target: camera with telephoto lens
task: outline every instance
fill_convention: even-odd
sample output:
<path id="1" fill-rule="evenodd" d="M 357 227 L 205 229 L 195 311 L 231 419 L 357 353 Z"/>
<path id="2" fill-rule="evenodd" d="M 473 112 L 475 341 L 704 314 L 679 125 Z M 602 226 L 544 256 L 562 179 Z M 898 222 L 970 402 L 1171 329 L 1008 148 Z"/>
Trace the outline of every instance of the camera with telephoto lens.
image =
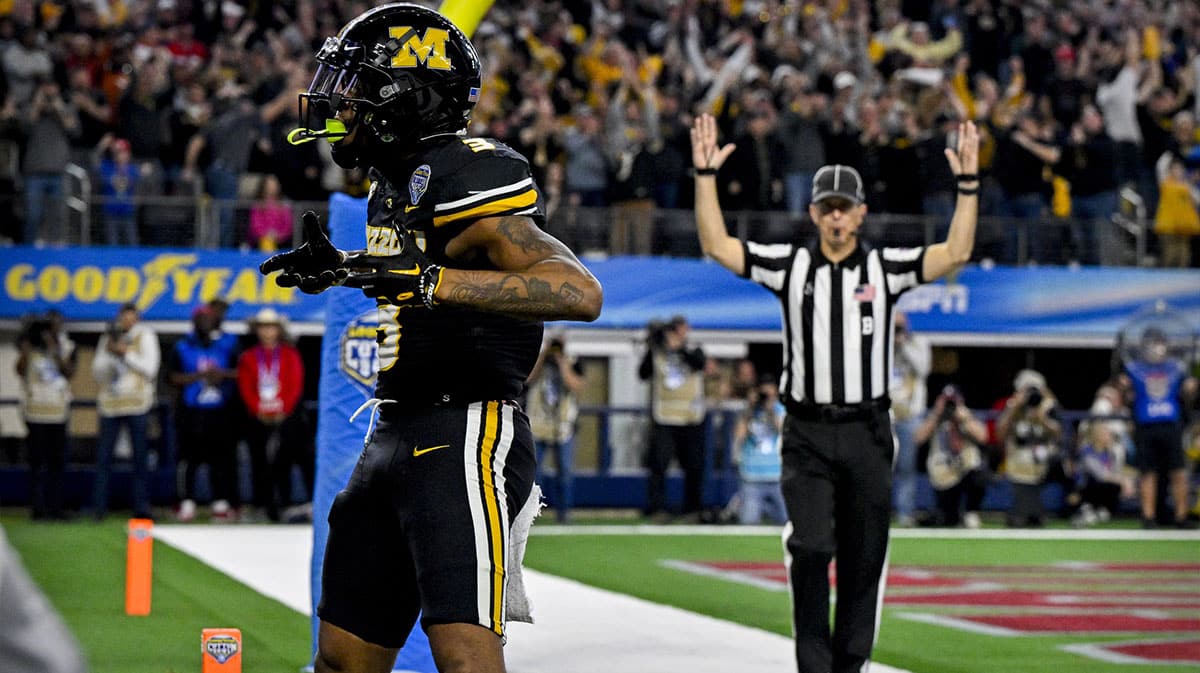
<path id="1" fill-rule="evenodd" d="M 665 347 L 666 339 L 666 333 L 670 326 L 669 324 L 661 321 L 656 320 L 648 323 L 647 328 L 648 342 L 652 348 L 660 349 Z"/>
<path id="2" fill-rule="evenodd" d="M 41 349 L 45 349 L 49 347 L 49 343 L 53 336 L 53 324 L 47 319 L 39 317 L 29 322 L 21 336 L 21 340 L 26 341 L 35 348 Z"/>
<path id="3" fill-rule="evenodd" d="M 1037 386 L 1031 386 L 1026 389 L 1026 404 L 1031 408 L 1036 408 L 1040 406 L 1044 399 L 1042 391 Z"/>
<path id="4" fill-rule="evenodd" d="M 949 421 L 954 419 L 957 411 L 958 403 L 956 399 L 952 398 L 948 398 L 944 404 L 941 416 L 941 421 Z"/>

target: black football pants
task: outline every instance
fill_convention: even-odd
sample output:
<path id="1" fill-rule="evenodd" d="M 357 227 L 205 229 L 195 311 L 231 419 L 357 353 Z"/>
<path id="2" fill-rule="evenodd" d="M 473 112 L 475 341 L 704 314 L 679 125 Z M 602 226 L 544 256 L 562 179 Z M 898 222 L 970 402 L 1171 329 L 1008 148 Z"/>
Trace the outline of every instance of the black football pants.
<path id="1" fill-rule="evenodd" d="M 798 420 L 790 415 L 785 420 L 782 448 L 782 491 L 790 520 L 785 531 L 785 556 L 791 583 L 798 673 L 858 673 L 870 656 L 876 635 L 878 613 L 883 591 L 891 507 L 891 479 L 894 444 L 888 412 L 880 411 L 865 420 L 838 422 Z M 831 634 L 829 617 L 830 601 L 829 563 L 836 556 L 837 609 Z"/>

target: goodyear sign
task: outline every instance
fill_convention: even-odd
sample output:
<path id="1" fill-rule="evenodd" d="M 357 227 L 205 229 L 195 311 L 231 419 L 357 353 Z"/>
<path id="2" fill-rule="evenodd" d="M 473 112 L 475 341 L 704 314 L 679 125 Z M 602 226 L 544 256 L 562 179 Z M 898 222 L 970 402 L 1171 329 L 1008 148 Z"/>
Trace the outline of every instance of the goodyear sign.
<path id="1" fill-rule="evenodd" d="M 146 320 L 187 320 L 195 306 L 219 295 L 231 303 L 229 319 L 242 319 L 252 316 L 259 308 L 270 305 L 294 321 L 319 321 L 323 318 L 324 298 L 305 295 L 294 288 L 280 288 L 271 277 L 263 277 L 257 270 L 262 254 L 231 251 L 186 251 L 144 248 L 87 248 L 37 249 L 15 247 L 0 249 L 0 318 L 13 318 L 54 307 L 62 311 L 68 320 L 112 320 L 119 306 L 130 301 L 138 306 Z"/>

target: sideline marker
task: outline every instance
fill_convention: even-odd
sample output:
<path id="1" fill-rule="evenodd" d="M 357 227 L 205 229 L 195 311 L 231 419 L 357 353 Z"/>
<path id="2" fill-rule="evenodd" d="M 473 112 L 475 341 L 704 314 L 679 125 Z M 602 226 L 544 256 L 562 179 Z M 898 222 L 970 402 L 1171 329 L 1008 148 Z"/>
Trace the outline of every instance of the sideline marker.
<path id="1" fill-rule="evenodd" d="M 146 616 L 150 614 L 151 605 L 153 540 L 153 519 L 130 519 L 128 523 L 126 583 L 125 610 L 127 615 L 136 616 Z"/>
<path id="2" fill-rule="evenodd" d="M 242 673 L 242 638 L 240 629 L 232 628 L 207 628 L 202 630 L 202 673 Z"/>

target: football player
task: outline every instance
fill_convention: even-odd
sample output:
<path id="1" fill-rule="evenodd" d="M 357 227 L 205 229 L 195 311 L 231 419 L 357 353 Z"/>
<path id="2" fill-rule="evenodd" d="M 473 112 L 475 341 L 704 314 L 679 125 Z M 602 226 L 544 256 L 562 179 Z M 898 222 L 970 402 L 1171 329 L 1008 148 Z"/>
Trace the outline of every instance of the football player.
<path id="1" fill-rule="evenodd" d="M 506 609 L 523 598 L 506 590 L 520 551 L 509 549 L 510 528 L 528 515 L 536 461 L 528 421 L 516 400 L 538 355 L 545 319 L 595 320 L 601 310 L 602 287 L 567 247 L 541 230 L 544 202 L 525 158 L 495 139 L 466 137 L 465 129 L 480 88 L 480 63 L 470 40 L 441 14 L 413 4 L 389 4 L 366 11 L 325 42 L 316 56 L 319 66 L 308 92 L 301 95 L 303 127 L 289 135 L 293 143 L 323 138 L 333 143 L 333 157 L 341 167 L 368 167 L 371 179 L 365 251 L 336 250 L 311 212 L 305 214 L 306 244 L 263 262 L 263 273 L 280 272 L 276 282 L 313 294 L 337 285 L 359 288 L 378 303 L 380 366 L 372 412 L 380 417 L 349 482 L 332 506 L 322 580 L 316 672 L 389 672 L 419 613 L 439 671 L 502 672 Z"/>

